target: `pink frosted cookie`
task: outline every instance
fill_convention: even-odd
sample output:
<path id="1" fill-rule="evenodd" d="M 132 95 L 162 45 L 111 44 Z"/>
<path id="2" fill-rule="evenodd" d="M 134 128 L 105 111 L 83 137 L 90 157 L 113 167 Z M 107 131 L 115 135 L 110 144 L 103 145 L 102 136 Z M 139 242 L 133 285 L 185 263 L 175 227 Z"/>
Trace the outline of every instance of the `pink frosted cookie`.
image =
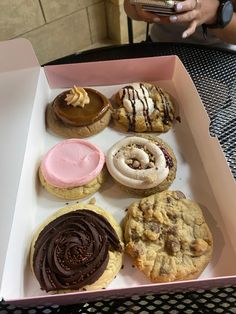
<path id="1" fill-rule="evenodd" d="M 102 151 L 95 145 L 85 140 L 77 139 L 68 139 L 57 144 L 49 150 L 42 160 L 39 170 L 39 176 L 41 184 L 45 187 L 48 192 L 61 198 L 68 199 L 80 199 L 95 193 L 101 186 L 105 178 L 105 173 L 104 169 L 105 157 Z"/>

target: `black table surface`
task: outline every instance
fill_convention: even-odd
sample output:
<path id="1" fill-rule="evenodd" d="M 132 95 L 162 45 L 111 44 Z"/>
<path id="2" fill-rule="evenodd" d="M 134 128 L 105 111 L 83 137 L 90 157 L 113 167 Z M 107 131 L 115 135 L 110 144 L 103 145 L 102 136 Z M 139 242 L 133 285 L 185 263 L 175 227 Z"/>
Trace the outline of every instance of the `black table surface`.
<path id="1" fill-rule="evenodd" d="M 190 44 L 168 43 L 154 43 L 144 42 L 142 43 L 111 46 L 95 49 L 72 55 L 56 60 L 47 64 L 60 64 L 122 59 L 146 57 L 170 55 L 177 55 L 183 63 L 195 84 L 201 98 L 211 120 L 210 129 L 211 134 L 216 135 L 219 140 L 233 175 L 236 180 L 236 52 L 234 51 Z M 2 302 L 0 308 L 0 314 L 11 313 L 19 314 L 24 313 L 127 313 L 168 313 L 172 314 L 183 313 L 236 313 L 236 286 L 229 286 L 207 290 L 201 290 L 190 292 L 181 292 L 157 295 L 137 296 L 117 300 L 113 299 L 74 305 L 62 306 L 41 307 L 25 309 L 15 307 L 6 303 Z"/>

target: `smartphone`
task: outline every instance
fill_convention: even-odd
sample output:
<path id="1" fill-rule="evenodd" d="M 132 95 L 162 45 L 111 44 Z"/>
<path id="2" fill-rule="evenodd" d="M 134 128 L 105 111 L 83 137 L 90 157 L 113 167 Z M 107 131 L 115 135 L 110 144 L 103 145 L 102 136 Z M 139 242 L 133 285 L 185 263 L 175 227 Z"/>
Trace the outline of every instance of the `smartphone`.
<path id="1" fill-rule="evenodd" d="M 179 2 L 184 1 L 182 0 L 130 0 L 130 4 L 137 4 L 141 5 L 144 10 L 147 11 L 154 13 L 155 13 L 158 15 L 164 16 L 168 16 L 174 14 L 176 14 L 175 7 L 175 5 Z"/>

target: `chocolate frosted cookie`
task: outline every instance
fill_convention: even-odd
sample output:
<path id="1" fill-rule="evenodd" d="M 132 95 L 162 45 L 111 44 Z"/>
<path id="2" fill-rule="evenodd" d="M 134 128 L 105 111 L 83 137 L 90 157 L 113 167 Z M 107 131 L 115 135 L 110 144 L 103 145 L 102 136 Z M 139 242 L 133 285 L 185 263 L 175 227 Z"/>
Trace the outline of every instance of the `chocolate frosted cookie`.
<path id="1" fill-rule="evenodd" d="M 211 259 L 213 247 L 213 241 L 211 233 L 204 219 L 201 209 L 197 203 L 186 199 L 183 193 L 176 191 L 165 191 L 135 202 L 129 206 L 124 222 L 124 235 L 126 248 L 126 252 L 134 258 L 134 265 L 148 277 L 153 282 L 167 282 L 179 280 L 185 280 L 197 278 L 205 268 Z"/>
<path id="2" fill-rule="evenodd" d="M 141 132 L 167 132 L 172 126 L 174 118 L 174 105 L 168 93 L 158 86 L 148 83 L 133 83 L 121 88 L 114 96 L 113 107 L 113 118 L 116 124 L 126 131 Z"/>
<path id="3" fill-rule="evenodd" d="M 141 196 L 147 196 L 164 190 L 168 188 L 176 177 L 177 162 L 175 156 L 170 146 L 158 137 L 157 136 L 143 135 L 141 136 L 132 136 L 126 137 L 113 145 L 109 150 L 106 157 L 106 162 L 107 168 L 112 177 L 116 180 L 123 189 Z"/>
<path id="4" fill-rule="evenodd" d="M 46 113 L 46 119 L 47 127 L 56 134 L 68 138 L 72 138 L 76 137 L 81 138 L 87 137 L 98 133 L 104 129 L 109 123 L 111 116 L 111 105 L 109 100 L 101 93 L 91 88 L 83 88 L 74 86 L 74 88 L 64 91 L 55 98 L 52 103 L 48 105 Z"/>
<path id="5" fill-rule="evenodd" d="M 42 290 L 55 293 L 62 292 L 68 292 L 84 290 L 95 290 L 105 288 L 115 277 L 119 271 L 122 265 L 123 246 L 121 228 L 111 215 L 95 205 L 87 204 L 78 204 L 66 207 L 59 210 L 40 226 L 35 234 L 31 245 L 30 260 L 32 270 L 38 281 Z"/>

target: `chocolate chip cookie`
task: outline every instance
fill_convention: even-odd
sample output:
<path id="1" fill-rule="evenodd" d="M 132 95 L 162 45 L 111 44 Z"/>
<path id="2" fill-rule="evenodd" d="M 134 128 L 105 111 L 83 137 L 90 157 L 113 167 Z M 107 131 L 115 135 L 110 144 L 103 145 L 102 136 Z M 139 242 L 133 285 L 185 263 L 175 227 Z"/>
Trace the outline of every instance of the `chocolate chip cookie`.
<path id="1" fill-rule="evenodd" d="M 186 199 L 183 193 L 176 191 L 165 191 L 142 199 L 131 204 L 128 209 L 127 214 L 124 220 L 124 235 L 126 248 L 126 252 L 134 258 L 134 265 L 148 277 L 153 282 L 168 282 L 172 281 L 193 279 L 198 277 L 205 268 L 211 259 L 213 247 L 213 241 L 211 233 L 205 220 L 201 209 L 198 204 L 193 201 Z"/>

